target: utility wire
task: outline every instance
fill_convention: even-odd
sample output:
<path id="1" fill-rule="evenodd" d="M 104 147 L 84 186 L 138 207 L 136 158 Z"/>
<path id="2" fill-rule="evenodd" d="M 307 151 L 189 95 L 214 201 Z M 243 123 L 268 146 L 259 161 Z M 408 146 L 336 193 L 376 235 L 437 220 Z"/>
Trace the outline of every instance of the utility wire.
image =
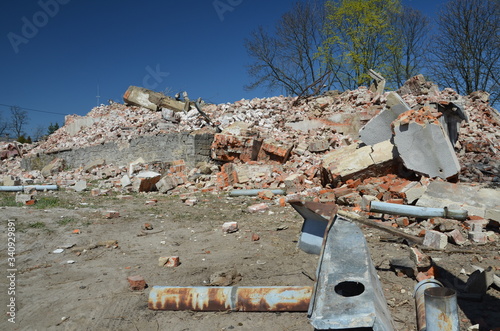
<path id="1" fill-rule="evenodd" d="M 55 112 L 41 110 L 26 108 L 15 105 L 11 105 L 1 104 L 0 102 L 0 106 L 9 107 L 19 107 L 19 108 L 24 110 L 37 112 L 44 113 L 60 115 L 64 115 L 65 116 L 69 114 L 66 114 Z"/>

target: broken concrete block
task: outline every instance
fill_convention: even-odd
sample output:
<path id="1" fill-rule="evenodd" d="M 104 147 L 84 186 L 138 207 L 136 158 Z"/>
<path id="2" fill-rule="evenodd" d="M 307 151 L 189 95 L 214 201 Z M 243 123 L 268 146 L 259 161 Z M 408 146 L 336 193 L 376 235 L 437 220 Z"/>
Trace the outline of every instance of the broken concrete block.
<path id="1" fill-rule="evenodd" d="M 408 124 L 403 120 L 394 122 L 394 143 L 397 148 L 405 167 L 418 173 L 431 178 L 440 177 L 438 178 L 446 179 L 457 175 L 460 170 L 460 165 L 452 145 L 445 131 L 439 122 L 431 122 L 423 123 L 410 120 Z"/>
<path id="2" fill-rule="evenodd" d="M 320 153 L 318 152 L 323 152 L 329 149 L 330 145 L 328 141 L 329 140 L 323 139 L 319 140 L 316 140 L 310 143 L 308 147 L 308 150 L 311 152 Z"/>
<path id="3" fill-rule="evenodd" d="M 120 183 L 122 187 L 126 187 L 132 184 L 132 181 L 131 181 L 129 176 L 128 175 L 124 175 L 120 180 Z"/>
<path id="4" fill-rule="evenodd" d="M 424 194 L 427 188 L 427 187 L 423 185 L 419 182 L 411 182 L 411 184 L 405 187 L 401 192 L 405 194 L 407 203 L 408 204 L 412 205 L 416 201 Z"/>
<path id="5" fill-rule="evenodd" d="M 251 213 L 261 212 L 265 211 L 269 209 L 269 205 L 266 203 L 258 203 L 260 204 L 255 204 L 248 207 L 247 210 Z"/>
<path id="6" fill-rule="evenodd" d="M 83 171 L 89 173 L 95 168 L 104 166 L 106 162 L 105 159 L 97 159 L 89 163 L 84 166 Z"/>
<path id="7" fill-rule="evenodd" d="M 75 136 L 81 129 L 85 127 L 89 127 L 96 123 L 100 122 L 102 119 L 102 117 L 93 117 L 85 116 L 81 117 L 76 115 L 74 116 L 66 116 L 66 122 L 65 120 L 64 130 L 71 136 Z"/>
<path id="8" fill-rule="evenodd" d="M 75 185 L 71 187 L 71 188 L 77 192 L 81 192 L 87 189 L 87 182 L 84 180 L 79 180 Z"/>
<path id="9" fill-rule="evenodd" d="M 292 193 L 296 193 L 301 191 L 303 187 L 305 178 L 305 176 L 301 174 L 293 174 L 289 176 L 284 180 L 285 187 L 287 192 Z"/>
<path id="10" fill-rule="evenodd" d="M 428 186 L 424 195 L 417 201 L 416 205 L 419 206 L 435 208 L 464 209 L 468 211 L 469 215 L 477 216 L 484 218 L 488 209 L 495 210 L 496 206 L 500 206 L 500 189 L 481 188 L 479 185 L 457 184 L 438 181 L 433 181 Z M 488 219 L 496 220 L 497 215 L 494 212 L 489 214 Z"/>
<path id="11" fill-rule="evenodd" d="M 391 139 L 392 135 L 391 124 L 401 114 L 411 109 L 396 92 L 390 92 L 387 96 L 386 108 L 368 122 L 359 132 L 360 138 L 366 145 L 374 145 L 380 142 Z"/>
<path id="12" fill-rule="evenodd" d="M 17 186 L 21 185 L 21 180 L 17 177 L 12 176 L 8 175 L 7 175 L 3 177 L 3 185 L 6 186 Z"/>
<path id="13" fill-rule="evenodd" d="M 238 223 L 236 222 L 226 222 L 222 225 L 222 229 L 223 233 L 233 233 L 238 231 Z"/>
<path id="14" fill-rule="evenodd" d="M 392 171 L 392 162 L 395 154 L 394 147 L 388 140 L 372 146 L 365 146 L 360 148 L 355 144 L 327 153 L 323 157 L 323 167 L 330 172 L 332 176 L 336 177 L 340 176 L 342 180 L 346 180 L 355 177 L 362 180 L 368 177 L 384 175 Z"/>
<path id="15" fill-rule="evenodd" d="M 426 246 L 433 248 L 440 249 L 444 249 L 446 246 L 448 241 L 448 237 L 444 234 L 440 232 L 432 230 L 428 230 L 425 234 L 423 245 Z"/>
<path id="16" fill-rule="evenodd" d="M 450 232 L 446 233 L 448 236 L 451 242 L 457 245 L 462 245 L 466 243 L 467 241 L 464 237 L 462 233 L 457 229 L 455 229 Z"/>
<path id="17" fill-rule="evenodd" d="M 486 232 L 470 231 L 468 233 L 468 238 L 473 242 L 479 244 L 486 244 L 488 241 L 488 236 Z"/>
<path id="18" fill-rule="evenodd" d="M 35 204 L 35 200 L 36 201 L 33 196 L 34 195 L 28 194 L 18 194 L 20 193 L 16 194 L 15 201 L 17 203 L 21 203 L 25 205 L 31 205 Z"/>
<path id="19" fill-rule="evenodd" d="M 162 177 L 156 184 L 156 189 L 161 193 L 165 193 L 173 189 L 179 185 L 177 180 L 176 180 L 175 176 L 169 175 Z"/>
<path id="20" fill-rule="evenodd" d="M 144 88 L 134 86 L 130 86 L 124 94 L 123 99 L 126 104 L 147 108 L 152 110 L 157 111 L 162 99 L 165 98 L 165 95 L 161 93 L 152 91 Z"/>
<path id="21" fill-rule="evenodd" d="M 56 158 L 53 160 L 41 170 L 41 173 L 43 177 L 47 177 L 55 174 L 61 171 L 65 168 L 66 162 L 64 159 L 58 158 Z"/>

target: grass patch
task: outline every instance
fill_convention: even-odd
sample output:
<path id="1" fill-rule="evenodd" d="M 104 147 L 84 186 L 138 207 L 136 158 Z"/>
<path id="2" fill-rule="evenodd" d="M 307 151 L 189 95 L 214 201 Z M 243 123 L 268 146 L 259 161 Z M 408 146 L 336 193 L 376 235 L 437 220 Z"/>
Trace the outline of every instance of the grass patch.
<path id="1" fill-rule="evenodd" d="M 60 206 L 60 201 L 58 197 L 39 197 L 41 198 L 37 198 L 37 200 L 34 206 L 38 209 L 44 209 L 55 208 Z"/>
<path id="2" fill-rule="evenodd" d="M 28 228 L 33 228 L 38 229 L 47 227 L 45 226 L 47 225 L 43 222 L 34 222 L 36 223 L 32 223 L 28 225 Z"/>
<path id="3" fill-rule="evenodd" d="M 57 225 L 58 224 L 62 226 L 64 226 L 70 223 L 76 222 L 76 220 L 72 218 L 64 218 L 62 219 L 57 221 Z"/>
<path id="4" fill-rule="evenodd" d="M 22 205 L 21 203 L 17 203 L 15 200 L 15 194 L 7 193 L 6 194 L 5 192 L 0 195 L 0 206 L 9 207 L 17 207 Z"/>

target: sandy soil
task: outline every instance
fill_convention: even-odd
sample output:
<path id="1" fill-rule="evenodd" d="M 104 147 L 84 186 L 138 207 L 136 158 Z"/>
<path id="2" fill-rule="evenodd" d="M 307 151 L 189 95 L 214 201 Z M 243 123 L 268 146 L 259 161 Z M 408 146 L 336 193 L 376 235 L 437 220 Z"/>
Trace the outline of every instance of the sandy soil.
<path id="1" fill-rule="evenodd" d="M 296 249 L 303 218 L 290 207 L 271 206 L 268 212 L 253 214 L 247 212 L 247 206 L 263 201 L 250 197 L 229 198 L 225 195 L 198 195 L 198 204 L 188 207 L 178 196 L 148 195 L 137 194 L 126 200 L 116 196 L 92 197 L 87 193 L 60 191 L 55 193 L 40 193 L 37 198 L 50 198 L 55 202 L 53 207 L 41 209 L 36 206 L 14 207 L 0 207 L 1 258 L 0 301 L 5 312 L 0 325 L 3 330 L 313 330 L 305 313 L 194 312 L 188 311 L 154 311 L 147 308 L 148 295 L 152 286 L 206 286 L 214 273 L 236 270 L 242 276 L 233 284 L 243 286 L 312 285 L 319 258 Z M 409 250 L 406 244 L 376 229 L 361 227 L 366 238 L 397 330 L 416 330 L 416 324 L 413 291 L 416 281 L 410 277 L 398 274 L 390 266 L 389 259 L 409 257 Z M 468 277 L 459 271 L 472 272 L 472 265 L 500 267 L 499 243 L 491 243 L 485 246 L 468 246 L 465 253 L 453 251 L 461 248 L 450 246 L 446 251 L 429 252 L 440 269 L 440 277 L 456 287 L 462 286 Z M 461 329 L 466 330 L 473 324 L 480 323 L 484 330 L 500 326 L 500 293 L 492 286 L 482 300 L 459 299 Z M 16 306 L 15 323 L 9 322 L 8 305 L 13 296 L 8 294 L 8 218 L 15 220 L 15 302 Z M 149 287 L 142 291 L 131 291 L 126 278 L 132 275 L 143 275 Z M 174 255 L 180 256 L 181 265 L 175 268 L 158 267 L 158 257 Z M 220 227 L 227 221 L 238 221 L 239 232 L 224 235 Z M 107 219 L 103 216 L 108 209 L 120 212 L 120 218 Z M 0 201 L 10 201 L 13 193 L 0 193 Z M 151 223 L 154 230 L 142 231 L 143 223 Z M 153 198 L 159 200 L 154 206 L 144 203 Z M 52 253 L 58 248 L 72 246 L 61 253 Z M 252 241 L 252 233 L 261 236 L 258 241 Z M 76 248 L 88 248 L 80 254 L 74 252 Z M 109 245 L 109 241 L 116 241 L 118 245 Z M 72 233 L 79 228 L 80 234 Z"/>

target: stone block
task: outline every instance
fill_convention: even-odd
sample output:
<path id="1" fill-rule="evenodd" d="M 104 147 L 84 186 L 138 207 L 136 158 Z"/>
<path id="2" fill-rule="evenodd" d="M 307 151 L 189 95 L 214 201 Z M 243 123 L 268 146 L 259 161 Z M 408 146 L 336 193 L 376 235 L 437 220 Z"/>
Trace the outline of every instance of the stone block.
<path id="1" fill-rule="evenodd" d="M 105 159 L 99 158 L 89 163 L 84 166 L 83 171 L 88 173 L 92 171 L 93 169 L 104 166 L 106 163 Z"/>
<path id="2" fill-rule="evenodd" d="M 329 149 L 330 145 L 327 139 L 320 139 L 314 141 L 309 144 L 308 149 L 311 152 L 318 153 L 326 151 Z"/>
<path id="3" fill-rule="evenodd" d="M 347 180 L 351 178 L 362 179 L 373 176 L 381 176 L 391 172 L 394 155 L 394 147 L 388 140 L 372 146 L 364 146 L 360 148 L 355 144 L 325 154 L 322 159 L 323 167 L 335 177 L 341 176 L 342 180 Z"/>
<path id="4" fill-rule="evenodd" d="M 448 236 L 450 241 L 451 242 L 457 245 L 462 245 L 466 243 L 467 241 L 463 235 L 458 229 L 455 229 L 450 232 L 447 233 Z"/>
<path id="5" fill-rule="evenodd" d="M 222 229 L 223 233 L 233 233 L 238 231 L 238 223 L 236 222 L 226 222 L 222 225 Z"/>
<path id="6" fill-rule="evenodd" d="M 440 232 L 432 230 L 427 230 L 425 234 L 423 245 L 426 246 L 437 249 L 444 249 L 446 246 L 448 241 L 448 237 L 444 234 Z"/>
<path id="7" fill-rule="evenodd" d="M 77 192 L 81 192 L 87 189 L 87 182 L 84 180 L 78 180 L 75 185 L 71 187 L 71 188 Z"/>
<path id="8" fill-rule="evenodd" d="M 480 244 L 486 244 L 488 241 L 488 236 L 486 232 L 478 232 L 470 231 L 469 233 L 468 231 L 468 236 L 469 240 L 475 243 Z"/>
<path id="9" fill-rule="evenodd" d="M 55 158 L 41 170 L 41 173 L 43 177 L 47 177 L 55 174 L 61 171 L 65 168 L 66 164 L 66 160 L 59 158 Z"/>
<path id="10" fill-rule="evenodd" d="M 21 185 L 21 180 L 17 177 L 12 176 L 8 175 L 7 175 L 3 177 L 3 185 L 6 186 L 17 186 Z"/>

